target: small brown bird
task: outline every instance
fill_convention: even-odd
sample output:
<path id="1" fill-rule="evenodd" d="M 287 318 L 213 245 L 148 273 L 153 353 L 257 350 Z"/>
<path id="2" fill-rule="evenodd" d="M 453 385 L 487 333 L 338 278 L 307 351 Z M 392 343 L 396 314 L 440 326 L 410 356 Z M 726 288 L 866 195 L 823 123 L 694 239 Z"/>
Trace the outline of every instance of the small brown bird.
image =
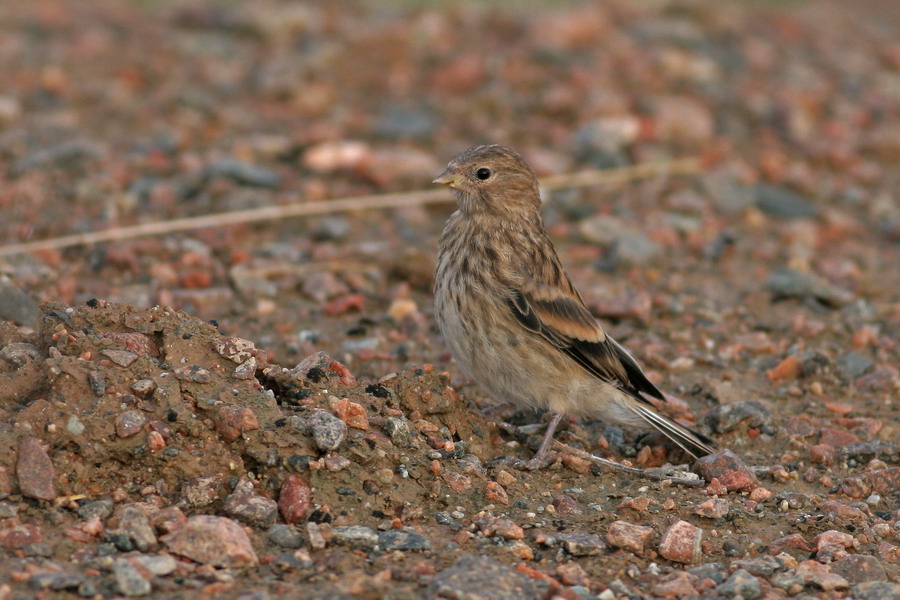
<path id="1" fill-rule="evenodd" d="M 659 414 L 647 398 L 665 399 L 626 350 L 608 335 L 588 310 L 567 275 L 546 232 L 540 212 L 539 184 L 536 176 L 519 154 L 498 144 L 473 147 L 453 157 L 446 170 L 433 181 L 454 188 L 459 208 L 449 219 L 440 240 L 434 286 L 436 318 L 449 347 L 464 372 L 498 400 L 555 412 L 536 456 L 517 465 L 530 470 L 542 466 L 562 414 L 597 415 L 608 423 L 631 429 L 657 429 L 695 458 L 713 452 L 714 441 Z"/>

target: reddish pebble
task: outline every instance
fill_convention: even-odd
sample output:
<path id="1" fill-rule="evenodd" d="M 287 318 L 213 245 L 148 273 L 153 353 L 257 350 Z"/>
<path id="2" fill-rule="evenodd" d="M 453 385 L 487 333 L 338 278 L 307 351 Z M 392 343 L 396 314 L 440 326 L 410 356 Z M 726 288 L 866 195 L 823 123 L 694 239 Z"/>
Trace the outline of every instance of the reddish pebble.
<path id="1" fill-rule="evenodd" d="M 718 478 L 713 478 L 706 487 L 706 491 L 707 495 L 714 496 L 721 496 L 727 494 L 728 491 L 726 487 L 720 482 Z"/>
<path id="2" fill-rule="evenodd" d="M 21 492 L 24 496 L 41 500 L 53 500 L 57 494 L 55 486 L 55 471 L 51 459 L 38 439 L 31 436 L 25 436 L 20 440 L 16 468 L 16 472 Z"/>
<path id="3" fill-rule="evenodd" d="M 22 524 L 14 523 L 0 530 L 0 545 L 7 550 L 15 550 L 29 544 L 33 544 L 41 542 L 42 536 L 40 529 L 36 526 L 31 524 Z"/>
<path id="4" fill-rule="evenodd" d="M 241 408 L 232 406 L 221 406 L 213 418 L 216 431 L 221 436 L 224 441 L 229 442 L 237 440 L 244 432 L 259 429 L 260 425 L 255 415 L 251 409 L 245 407 Z"/>
<path id="5" fill-rule="evenodd" d="M 552 503 L 555 508 L 557 513 L 561 515 L 580 515 L 584 513 L 585 509 L 579 502 L 569 495 L 564 494 L 555 498 Z"/>
<path id="6" fill-rule="evenodd" d="M 305 519 L 309 513 L 312 505 L 312 492 L 308 484 L 300 477 L 296 475 L 289 475 L 282 485 L 278 502 L 278 507 L 280 512 L 286 523 L 293 524 Z"/>
<path id="7" fill-rule="evenodd" d="M 161 434 L 156 431 L 150 431 L 147 439 L 148 445 L 152 451 L 158 451 L 164 448 L 166 444 L 165 440 Z"/>
<path id="8" fill-rule="evenodd" d="M 750 494 L 749 499 L 753 501 L 760 502 L 770 498 L 772 495 L 771 491 L 763 487 L 756 487 Z"/>
<path id="9" fill-rule="evenodd" d="M 497 482 L 492 481 L 487 483 L 484 494 L 486 499 L 491 502 L 494 502 L 505 505 L 509 505 L 509 499 L 506 490 Z"/>
<path id="10" fill-rule="evenodd" d="M 834 446 L 823 444 L 812 445 L 809 449 L 810 461 L 814 464 L 830 465 L 834 464 L 836 451 Z"/>
<path id="11" fill-rule="evenodd" d="M 693 470 L 707 481 L 711 483 L 714 478 L 718 479 L 720 483 L 730 491 L 751 489 L 757 486 L 758 482 L 755 475 L 741 458 L 730 450 L 724 449 L 697 460 Z"/>
<path id="12" fill-rule="evenodd" d="M 606 540 L 613 546 L 627 550 L 639 556 L 643 555 L 647 549 L 655 531 L 650 527 L 637 525 L 624 521 L 616 521 L 610 525 L 606 535 Z"/>
<path id="13" fill-rule="evenodd" d="M 849 549 L 853 547 L 854 543 L 854 538 L 849 534 L 833 530 L 829 530 L 817 535 L 814 541 L 816 549 L 819 550 L 826 546 L 834 545 Z"/>
<path id="14" fill-rule="evenodd" d="M 859 437 L 849 432 L 837 429 L 829 428 L 824 428 L 820 430 L 819 443 L 837 447 L 841 447 L 862 441 Z"/>
<path id="15" fill-rule="evenodd" d="M 142 430 L 147 421 L 146 415 L 141 410 L 128 410 L 119 414 L 115 421 L 115 427 L 117 435 L 122 438 L 133 436 Z"/>
<path id="16" fill-rule="evenodd" d="M 775 367 L 767 372 L 767 376 L 771 381 L 775 382 L 793 380 L 799 376 L 801 369 L 801 362 L 798 357 L 794 355 L 789 355 Z"/>
<path id="17" fill-rule="evenodd" d="M 254 551 L 250 538 L 239 524 L 229 518 L 206 515 L 197 515 L 190 518 L 184 526 L 160 538 L 171 553 L 188 558 L 196 562 L 217 567 L 231 568 L 257 565 L 259 561 Z"/>
<path id="18" fill-rule="evenodd" d="M 331 406 L 336 416 L 346 423 L 348 427 L 364 430 L 369 429 L 369 420 L 364 408 L 360 404 L 350 401 L 346 398 L 342 398 Z"/>
<path id="19" fill-rule="evenodd" d="M 323 310 L 327 316 L 337 316 L 353 310 L 362 311 L 365 304 L 365 298 L 361 294 L 355 293 L 341 296 L 329 302 L 323 306 Z"/>
<path id="20" fill-rule="evenodd" d="M 681 520 L 676 520 L 663 535 L 659 548 L 660 555 L 669 560 L 685 564 L 693 564 L 699 561 L 702 555 L 701 546 L 703 530 L 691 524 Z"/>
<path id="21" fill-rule="evenodd" d="M 800 550 L 806 553 L 811 552 L 813 548 L 802 535 L 798 533 L 785 536 L 774 540 L 767 548 L 767 554 L 774 556 L 780 554 L 784 549 L 789 548 Z"/>

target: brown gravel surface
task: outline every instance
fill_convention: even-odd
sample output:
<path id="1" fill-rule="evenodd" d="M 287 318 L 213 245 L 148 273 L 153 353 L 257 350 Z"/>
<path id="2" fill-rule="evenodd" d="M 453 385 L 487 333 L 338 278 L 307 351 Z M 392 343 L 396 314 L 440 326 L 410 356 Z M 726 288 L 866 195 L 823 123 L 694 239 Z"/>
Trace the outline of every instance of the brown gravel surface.
<path id="1" fill-rule="evenodd" d="M 560 599 L 683 598 L 900 598 L 900 15 L 893 2 L 741 3 L 734 2 L 610 3 L 377 3 L 69 2 L 41 0 L 0 6 L 0 245 L 229 210 L 424 188 L 456 151 L 479 142 L 503 142 L 520 150 L 542 176 L 687 157 L 703 159 L 700 173 L 547 193 L 545 215 L 552 237 L 591 310 L 627 345 L 671 398 L 669 413 L 711 434 L 724 450 L 689 467 L 703 486 L 689 487 L 635 478 L 560 452 L 547 470 L 528 474 L 502 465 L 501 456 L 529 457 L 542 431 L 497 427 L 500 419 L 525 427 L 543 416 L 499 406 L 461 376 L 435 329 L 429 292 L 437 237 L 452 203 L 387 211 L 357 211 L 0 257 L 0 600 L 87 597 Z M 657 436 L 637 436 L 584 418 L 563 423 L 557 439 L 593 454 L 648 469 L 688 460 Z"/>

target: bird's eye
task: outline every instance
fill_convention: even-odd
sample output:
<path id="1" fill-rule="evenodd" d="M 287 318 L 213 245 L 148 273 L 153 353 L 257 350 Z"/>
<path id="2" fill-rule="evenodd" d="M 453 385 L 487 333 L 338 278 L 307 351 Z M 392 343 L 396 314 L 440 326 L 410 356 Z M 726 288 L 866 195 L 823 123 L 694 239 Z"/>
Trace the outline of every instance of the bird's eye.
<path id="1" fill-rule="evenodd" d="M 475 174 L 478 179 L 483 181 L 489 179 L 493 173 L 490 168 L 483 167 L 476 170 Z"/>

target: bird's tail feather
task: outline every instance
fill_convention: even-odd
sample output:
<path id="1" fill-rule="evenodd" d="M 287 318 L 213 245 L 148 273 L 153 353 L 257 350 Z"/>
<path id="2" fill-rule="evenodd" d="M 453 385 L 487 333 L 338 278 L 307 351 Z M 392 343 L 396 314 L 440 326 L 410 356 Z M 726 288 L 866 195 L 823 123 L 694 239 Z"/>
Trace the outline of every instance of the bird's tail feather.
<path id="1" fill-rule="evenodd" d="M 708 437 L 687 427 L 681 425 L 657 413 L 651 409 L 636 403 L 631 403 L 631 408 L 645 421 L 695 458 L 714 453 L 715 442 Z"/>

